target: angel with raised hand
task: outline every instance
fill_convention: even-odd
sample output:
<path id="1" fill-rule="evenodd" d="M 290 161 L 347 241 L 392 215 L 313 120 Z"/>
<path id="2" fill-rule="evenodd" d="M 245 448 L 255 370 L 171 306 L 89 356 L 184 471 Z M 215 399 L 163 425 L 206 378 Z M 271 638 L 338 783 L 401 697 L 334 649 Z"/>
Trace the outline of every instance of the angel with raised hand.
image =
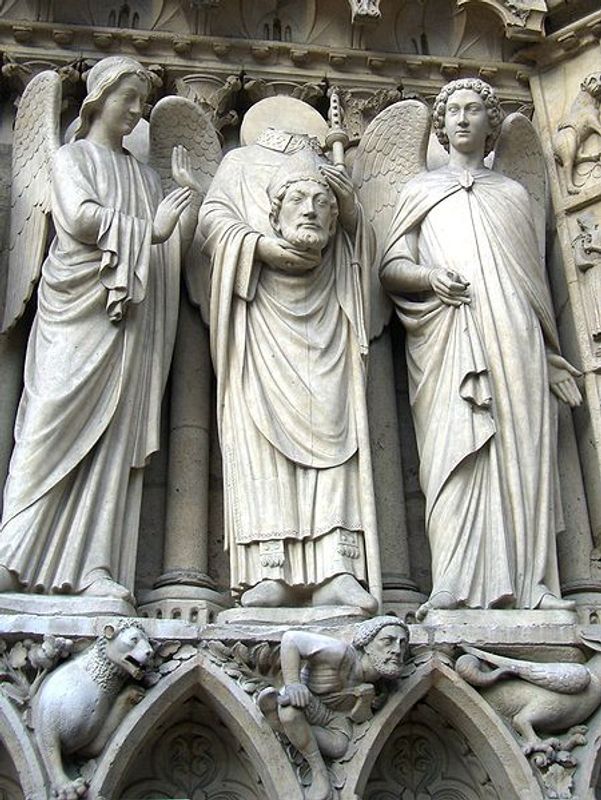
<path id="1" fill-rule="evenodd" d="M 151 155 L 165 178 L 172 165 L 177 186 L 165 196 L 159 172 L 137 161 L 123 146 L 123 140 L 140 120 L 151 84 L 151 74 L 132 58 L 117 56 L 100 60 L 87 75 L 87 88 L 73 142 L 59 147 L 60 78 L 48 71 L 31 81 L 22 99 L 15 128 L 9 274 L 4 326 L 7 330 L 21 314 L 41 267 L 36 315 L 28 342 L 23 391 L 15 428 L 15 444 L 4 494 L 4 512 L 0 534 L 0 591 L 79 594 L 131 602 L 144 464 L 159 445 L 161 403 L 173 347 L 177 320 L 182 238 L 192 238 L 200 186 L 192 173 L 190 157 L 180 148 L 172 156 L 174 127 L 187 128 L 168 108 L 166 117 L 156 106 L 151 119 Z M 57 233 L 44 260 L 49 210 Z"/>
<path id="2" fill-rule="evenodd" d="M 557 479 L 556 397 L 574 407 L 582 401 L 575 379 L 579 373 L 560 354 L 556 325 L 544 269 L 544 166 L 540 145 L 530 122 L 518 113 L 504 120 L 494 89 L 479 79 L 462 79 L 445 85 L 434 102 L 433 125 L 437 137 L 450 153 L 447 166 L 424 172 L 429 131 L 429 111 L 414 104 L 404 114 L 415 122 L 401 154 L 388 156 L 386 167 L 365 152 L 383 150 L 373 136 L 391 139 L 377 118 L 358 155 L 360 175 L 377 175 L 369 190 L 378 202 L 379 193 L 388 199 L 383 221 L 390 226 L 380 262 L 380 277 L 405 327 L 410 396 L 420 459 L 420 482 L 426 498 L 426 526 L 432 554 L 432 594 L 417 615 L 422 618 L 433 608 L 494 608 L 569 609 L 574 605 L 560 597 L 555 537 L 561 526 Z M 484 156 L 495 148 L 494 169 L 484 167 Z M 405 112 L 387 111 L 398 125 Z M 391 176 L 390 163 L 401 168 Z"/>

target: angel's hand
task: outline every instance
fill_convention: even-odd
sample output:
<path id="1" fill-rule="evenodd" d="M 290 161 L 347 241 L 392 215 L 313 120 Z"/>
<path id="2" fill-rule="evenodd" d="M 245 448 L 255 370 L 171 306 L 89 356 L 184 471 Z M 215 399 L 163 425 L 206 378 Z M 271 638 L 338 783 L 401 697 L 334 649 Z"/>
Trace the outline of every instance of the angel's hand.
<path id="1" fill-rule="evenodd" d="M 180 217 L 190 203 L 192 192 L 190 188 L 179 188 L 174 190 L 164 198 L 158 207 L 153 222 L 152 239 L 152 243 L 160 243 L 165 241 L 171 236 Z"/>
<path id="2" fill-rule="evenodd" d="M 549 379 L 549 383 L 551 390 L 559 400 L 572 407 L 579 406 L 582 402 L 582 396 L 574 378 L 580 377 L 581 373 L 563 357 L 556 353 L 547 353 Z"/>
<path id="3" fill-rule="evenodd" d="M 458 307 L 463 304 L 467 304 L 471 303 L 471 298 L 469 292 L 469 283 L 456 272 L 442 268 L 435 268 L 431 270 L 429 277 L 431 287 L 441 301 L 447 305 Z"/>
<path id="4" fill-rule="evenodd" d="M 298 250 L 285 241 L 266 236 L 261 236 L 257 244 L 256 252 L 257 258 L 272 268 L 295 274 L 302 274 L 314 268 L 320 262 L 320 255 L 316 253 Z"/>
<path id="5" fill-rule="evenodd" d="M 202 188 L 194 176 L 190 156 L 187 149 L 182 145 L 178 145 L 173 148 L 172 154 L 171 165 L 173 178 L 178 185 L 183 188 L 188 187 L 202 195 Z"/>
<path id="6" fill-rule="evenodd" d="M 358 212 L 357 211 L 357 202 L 354 187 L 351 179 L 342 168 L 331 165 L 321 165 L 320 170 L 337 199 L 339 212 L 339 219 L 344 228 L 350 233 L 354 233 L 357 225 Z"/>

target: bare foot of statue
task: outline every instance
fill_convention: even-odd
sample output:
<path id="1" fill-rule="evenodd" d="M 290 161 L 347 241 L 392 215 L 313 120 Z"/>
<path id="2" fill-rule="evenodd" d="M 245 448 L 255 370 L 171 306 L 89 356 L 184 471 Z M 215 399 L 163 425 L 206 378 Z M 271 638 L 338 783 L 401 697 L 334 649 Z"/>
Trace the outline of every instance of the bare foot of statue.
<path id="1" fill-rule="evenodd" d="M 129 603 L 134 603 L 134 597 L 128 589 L 107 576 L 103 576 L 95 579 L 81 592 L 81 595 L 93 597 L 107 597 L 124 600 Z"/>
<path id="2" fill-rule="evenodd" d="M 423 621 L 427 615 L 429 611 L 436 609 L 441 610 L 452 610 L 458 608 L 458 601 L 451 593 L 444 591 L 440 591 L 430 597 L 428 601 L 420 606 L 416 612 L 416 620 L 419 622 Z"/>
<path id="3" fill-rule="evenodd" d="M 293 593 L 290 587 L 280 581 L 270 580 L 264 580 L 253 587 L 247 590 L 241 595 L 240 604 L 244 607 L 263 607 L 272 608 L 294 606 Z"/>
<path id="4" fill-rule="evenodd" d="M 0 593 L 14 592 L 18 592 L 20 587 L 17 577 L 4 566 L 0 565 Z"/>
<path id="5" fill-rule="evenodd" d="M 378 604 L 374 597 L 364 589 L 355 577 L 349 574 L 339 574 L 328 580 L 314 591 L 312 599 L 312 606 L 319 606 L 344 605 L 358 607 L 370 614 L 376 613 Z"/>
<path id="6" fill-rule="evenodd" d="M 541 610 L 575 610 L 576 606 L 575 601 L 561 598 L 549 592 L 549 593 L 544 594 L 537 608 Z"/>

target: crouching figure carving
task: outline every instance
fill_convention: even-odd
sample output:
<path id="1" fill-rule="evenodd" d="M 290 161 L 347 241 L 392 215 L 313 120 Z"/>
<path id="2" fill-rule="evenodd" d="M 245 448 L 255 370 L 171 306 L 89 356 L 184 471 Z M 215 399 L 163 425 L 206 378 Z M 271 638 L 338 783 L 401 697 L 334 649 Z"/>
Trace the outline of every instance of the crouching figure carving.
<path id="1" fill-rule="evenodd" d="M 257 698 L 258 705 L 274 730 L 285 737 L 305 759 L 311 771 L 311 782 L 305 793 L 306 800 L 332 800 L 333 789 L 325 759 L 339 760 L 345 756 L 353 735 L 353 724 L 368 720 L 379 703 L 374 685 L 382 679 L 395 680 L 401 677 L 408 649 L 409 632 L 407 626 L 394 617 L 377 617 L 357 625 L 351 645 L 330 636 L 295 630 L 287 631 L 282 637 L 280 657 L 284 687 L 279 691 L 272 687 L 264 689 Z"/>
<path id="2" fill-rule="evenodd" d="M 98 756 L 131 707 L 142 699 L 145 690 L 140 686 L 124 684 L 131 678 L 140 680 L 153 654 L 153 650 L 145 632 L 136 620 L 123 619 L 116 625 L 107 625 L 95 643 L 80 654 L 56 669 L 46 677 L 32 703 L 32 721 L 38 746 L 52 786 L 52 796 L 64 800 L 76 800 L 87 795 L 89 782 L 82 777 L 69 778 L 64 765 L 64 756 L 75 756 L 86 759 Z"/>
<path id="3" fill-rule="evenodd" d="M 585 663 L 538 663 L 510 658 L 482 651 L 470 646 L 462 645 L 466 653 L 457 659 L 456 670 L 463 679 L 480 690 L 481 695 L 502 716 L 508 719 L 514 729 L 523 739 L 522 749 L 526 755 L 537 752 L 548 753 L 558 749 L 569 750 L 584 742 L 583 735 L 586 729 L 583 725 L 601 703 L 601 642 L 581 634 L 582 642 L 596 653 Z M 558 734 L 564 732 L 570 733 L 568 742 L 555 737 L 542 738 L 541 734 Z"/>

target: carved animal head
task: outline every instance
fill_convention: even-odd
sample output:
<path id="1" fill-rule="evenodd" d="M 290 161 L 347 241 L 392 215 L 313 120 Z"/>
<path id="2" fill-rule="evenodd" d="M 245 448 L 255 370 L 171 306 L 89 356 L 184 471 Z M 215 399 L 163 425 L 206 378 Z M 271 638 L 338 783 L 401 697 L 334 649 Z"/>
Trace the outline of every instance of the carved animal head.
<path id="1" fill-rule="evenodd" d="M 153 654 L 153 649 L 145 632 L 137 620 L 121 620 L 116 626 L 106 625 L 103 632 L 104 640 L 104 654 L 107 660 L 123 670 L 135 679 L 140 679 Z"/>
<path id="2" fill-rule="evenodd" d="M 592 96 L 597 102 L 601 101 L 601 72 L 596 72 L 585 77 L 580 86 L 581 90 Z"/>

